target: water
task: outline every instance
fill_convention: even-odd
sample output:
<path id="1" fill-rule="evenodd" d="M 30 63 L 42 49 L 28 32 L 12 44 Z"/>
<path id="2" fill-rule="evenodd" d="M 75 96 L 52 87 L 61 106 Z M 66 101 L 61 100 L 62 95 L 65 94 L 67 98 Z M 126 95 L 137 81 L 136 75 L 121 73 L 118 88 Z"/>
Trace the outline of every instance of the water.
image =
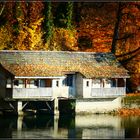
<path id="1" fill-rule="evenodd" d="M 13 139 L 20 138 L 24 139 L 41 138 L 49 139 L 58 138 L 76 138 L 83 139 L 81 138 L 88 139 L 114 139 L 133 138 L 140 138 L 140 116 L 133 116 L 123 117 L 108 115 L 78 115 L 73 117 L 69 116 L 50 116 L 44 115 L 32 116 L 16 117 L 12 116 L 8 115 L 10 116 L 0 116 L 0 138 L 15 138 Z"/>

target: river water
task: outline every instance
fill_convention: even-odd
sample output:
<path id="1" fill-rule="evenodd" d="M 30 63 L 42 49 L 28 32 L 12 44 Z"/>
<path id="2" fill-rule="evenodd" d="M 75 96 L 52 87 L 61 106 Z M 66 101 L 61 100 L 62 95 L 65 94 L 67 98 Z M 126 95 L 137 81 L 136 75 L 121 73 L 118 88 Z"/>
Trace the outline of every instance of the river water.
<path id="1" fill-rule="evenodd" d="M 15 138 L 29 139 L 37 138 L 54 139 L 52 138 L 58 139 L 62 138 L 67 139 L 67 138 L 92 139 L 112 139 L 133 138 L 139 138 L 140 140 L 140 116 L 130 116 L 124 117 L 109 115 L 100 115 L 96 114 L 98 115 L 85 115 L 67 116 L 69 115 L 62 116 L 58 116 L 38 115 L 26 116 L 22 117 L 8 116 L 0 116 L 0 138 L 12 138 L 17 139 Z"/>

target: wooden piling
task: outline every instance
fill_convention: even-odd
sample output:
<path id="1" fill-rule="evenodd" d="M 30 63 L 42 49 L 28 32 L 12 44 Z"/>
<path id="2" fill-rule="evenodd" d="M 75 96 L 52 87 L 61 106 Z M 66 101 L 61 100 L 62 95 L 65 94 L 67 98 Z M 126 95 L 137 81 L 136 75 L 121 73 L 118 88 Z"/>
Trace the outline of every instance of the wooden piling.
<path id="1" fill-rule="evenodd" d="M 22 116 L 23 115 L 22 106 L 22 101 L 18 101 L 17 104 L 17 110 L 18 116 Z"/>
<path id="2" fill-rule="evenodd" d="M 56 97 L 54 100 L 54 115 L 59 115 L 59 110 L 58 106 L 59 102 L 58 98 Z"/>

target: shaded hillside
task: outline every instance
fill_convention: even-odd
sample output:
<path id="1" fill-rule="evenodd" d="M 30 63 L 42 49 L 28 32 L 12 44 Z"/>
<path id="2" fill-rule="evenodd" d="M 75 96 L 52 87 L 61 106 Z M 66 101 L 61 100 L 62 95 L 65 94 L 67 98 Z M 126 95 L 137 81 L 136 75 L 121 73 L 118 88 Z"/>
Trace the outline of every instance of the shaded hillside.
<path id="1" fill-rule="evenodd" d="M 1 42 L 0 45 L 0 49 L 17 50 L 61 50 L 80 51 L 103 52 L 114 52 L 120 62 L 130 71 L 131 77 L 128 83 L 130 89 L 137 90 L 137 87 L 140 86 L 140 63 L 139 59 L 140 55 L 140 16 L 140 2 L 134 2 L 118 3 L 114 2 L 110 3 L 93 2 L 88 3 L 86 2 L 57 2 L 51 3 L 43 2 L 39 1 L 33 2 L 24 2 L 26 1 L 18 2 L 0 2 L 0 38 Z"/>

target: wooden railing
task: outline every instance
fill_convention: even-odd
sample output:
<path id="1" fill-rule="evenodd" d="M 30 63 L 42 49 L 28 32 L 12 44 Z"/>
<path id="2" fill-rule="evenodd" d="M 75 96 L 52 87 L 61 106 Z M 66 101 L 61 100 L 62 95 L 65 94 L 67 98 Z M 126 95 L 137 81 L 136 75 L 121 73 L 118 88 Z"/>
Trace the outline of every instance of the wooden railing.
<path id="1" fill-rule="evenodd" d="M 13 96 L 11 97 L 16 98 L 38 98 L 49 97 L 53 96 L 52 88 L 13 88 Z"/>
<path id="2" fill-rule="evenodd" d="M 91 91 L 91 96 L 97 96 L 95 97 L 99 96 L 103 97 L 108 96 L 121 96 L 125 95 L 125 91 L 126 92 L 124 87 L 114 87 L 110 88 L 92 88 Z"/>
<path id="3" fill-rule="evenodd" d="M 7 88 L 6 91 L 6 99 L 7 97 L 10 98 L 16 99 L 21 98 L 41 98 L 56 97 L 62 97 L 67 98 L 72 97 L 73 93 L 73 89 L 70 87 L 58 87 L 50 88 L 52 87 L 48 88 L 48 87 L 46 88 L 12 88 L 14 89 L 10 88 Z"/>

